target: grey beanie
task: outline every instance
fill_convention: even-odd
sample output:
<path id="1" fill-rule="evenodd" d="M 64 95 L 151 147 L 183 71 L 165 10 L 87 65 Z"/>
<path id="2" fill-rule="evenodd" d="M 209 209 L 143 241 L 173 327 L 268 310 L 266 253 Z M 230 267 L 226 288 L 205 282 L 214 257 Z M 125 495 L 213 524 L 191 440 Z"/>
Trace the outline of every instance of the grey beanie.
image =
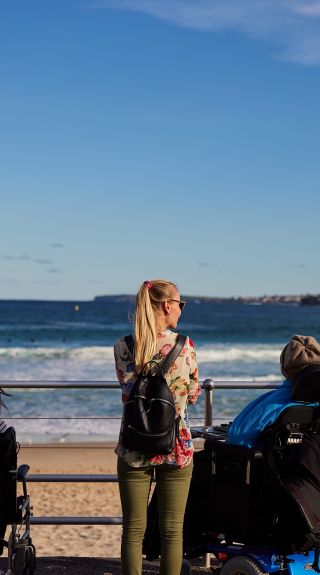
<path id="1" fill-rule="evenodd" d="M 280 364 L 282 373 L 286 379 L 294 379 L 302 369 L 309 365 L 320 364 L 320 346 L 316 339 L 311 336 L 294 335 L 290 341 L 283 350 L 280 357 Z"/>

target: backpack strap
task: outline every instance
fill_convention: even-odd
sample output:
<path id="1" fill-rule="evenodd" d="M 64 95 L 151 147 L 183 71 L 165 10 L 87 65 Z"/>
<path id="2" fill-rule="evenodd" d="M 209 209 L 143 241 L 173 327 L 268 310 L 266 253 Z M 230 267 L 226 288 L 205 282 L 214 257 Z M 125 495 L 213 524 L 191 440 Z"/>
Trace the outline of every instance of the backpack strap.
<path id="1" fill-rule="evenodd" d="M 173 364 L 179 355 L 185 344 L 187 339 L 187 336 L 178 333 L 177 339 L 175 344 L 163 362 L 158 363 L 159 367 L 160 367 L 163 374 L 165 375 Z M 128 335 L 124 337 L 124 339 L 126 344 L 132 356 L 134 356 L 134 339 L 132 335 Z"/>
<path id="2" fill-rule="evenodd" d="M 185 335 L 179 334 L 178 334 L 176 342 L 174 346 L 166 357 L 164 361 L 160 365 L 162 372 L 165 375 L 178 357 L 186 342 L 187 338 Z"/>

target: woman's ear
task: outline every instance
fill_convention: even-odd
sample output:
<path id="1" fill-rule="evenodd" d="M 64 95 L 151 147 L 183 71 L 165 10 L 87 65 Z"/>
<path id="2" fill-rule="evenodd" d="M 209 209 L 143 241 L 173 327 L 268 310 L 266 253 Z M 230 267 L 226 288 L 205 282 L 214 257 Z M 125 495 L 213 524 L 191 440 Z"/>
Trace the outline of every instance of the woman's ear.
<path id="1" fill-rule="evenodd" d="M 162 303 L 162 305 L 163 311 L 165 315 L 168 315 L 170 311 L 170 305 L 168 301 L 169 300 L 167 300 Z"/>

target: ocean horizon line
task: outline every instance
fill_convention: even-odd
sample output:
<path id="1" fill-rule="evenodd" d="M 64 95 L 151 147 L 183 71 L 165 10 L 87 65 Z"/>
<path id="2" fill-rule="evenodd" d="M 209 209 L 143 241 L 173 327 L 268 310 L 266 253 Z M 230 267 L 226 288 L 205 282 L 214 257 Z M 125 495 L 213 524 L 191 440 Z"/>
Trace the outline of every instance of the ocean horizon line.
<path id="1" fill-rule="evenodd" d="M 240 296 L 226 296 L 226 297 L 210 295 L 202 295 L 182 294 L 181 298 L 184 298 L 195 303 L 215 303 L 254 304 L 277 304 L 281 303 L 288 304 L 320 305 L 320 294 L 304 293 L 306 294 L 272 294 Z M 97 295 L 90 299 L 73 298 L 69 299 L 27 298 L 0 298 L 0 303 L 70 303 L 75 305 L 83 303 L 101 303 L 111 301 L 117 303 L 127 301 L 131 302 L 135 298 L 135 294 L 119 293 L 121 294 L 109 294 Z"/>

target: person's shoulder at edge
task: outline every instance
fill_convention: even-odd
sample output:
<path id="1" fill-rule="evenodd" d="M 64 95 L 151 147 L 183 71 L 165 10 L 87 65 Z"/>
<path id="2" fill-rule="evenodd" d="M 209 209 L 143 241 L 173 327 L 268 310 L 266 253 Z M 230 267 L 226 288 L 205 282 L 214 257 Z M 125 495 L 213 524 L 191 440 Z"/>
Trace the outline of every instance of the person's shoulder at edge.
<path id="1" fill-rule="evenodd" d="M 125 339 L 125 335 L 116 341 L 114 345 L 114 354 L 116 361 L 119 357 L 122 359 L 130 359 L 131 354 Z"/>
<path id="2" fill-rule="evenodd" d="M 195 354 L 195 346 L 193 341 L 188 335 L 187 337 L 187 344 L 191 351 L 193 351 Z"/>
<path id="3" fill-rule="evenodd" d="M 132 384 L 132 380 L 136 379 L 136 375 L 133 359 L 130 351 L 125 341 L 124 336 L 115 343 L 114 348 L 115 368 L 118 380 L 122 389 L 122 401 L 125 402 L 128 398 Z"/>
<path id="4" fill-rule="evenodd" d="M 186 346 L 187 352 L 187 363 L 189 367 L 189 378 L 190 380 L 188 392 L 188 404 L 195 404 L 201 392 L 201 385 L 200 387 L 198 368 L 195 348 L 193 340 L 189 337 L 187 337 Z"/>
<path id="5" fill-rule="evenodd" d="M 114 344 L 114 348 L 119 348 L 125 346 L 126 346 L 125 337 L 126 336 L 123 336 L 119 338 Z"/>

